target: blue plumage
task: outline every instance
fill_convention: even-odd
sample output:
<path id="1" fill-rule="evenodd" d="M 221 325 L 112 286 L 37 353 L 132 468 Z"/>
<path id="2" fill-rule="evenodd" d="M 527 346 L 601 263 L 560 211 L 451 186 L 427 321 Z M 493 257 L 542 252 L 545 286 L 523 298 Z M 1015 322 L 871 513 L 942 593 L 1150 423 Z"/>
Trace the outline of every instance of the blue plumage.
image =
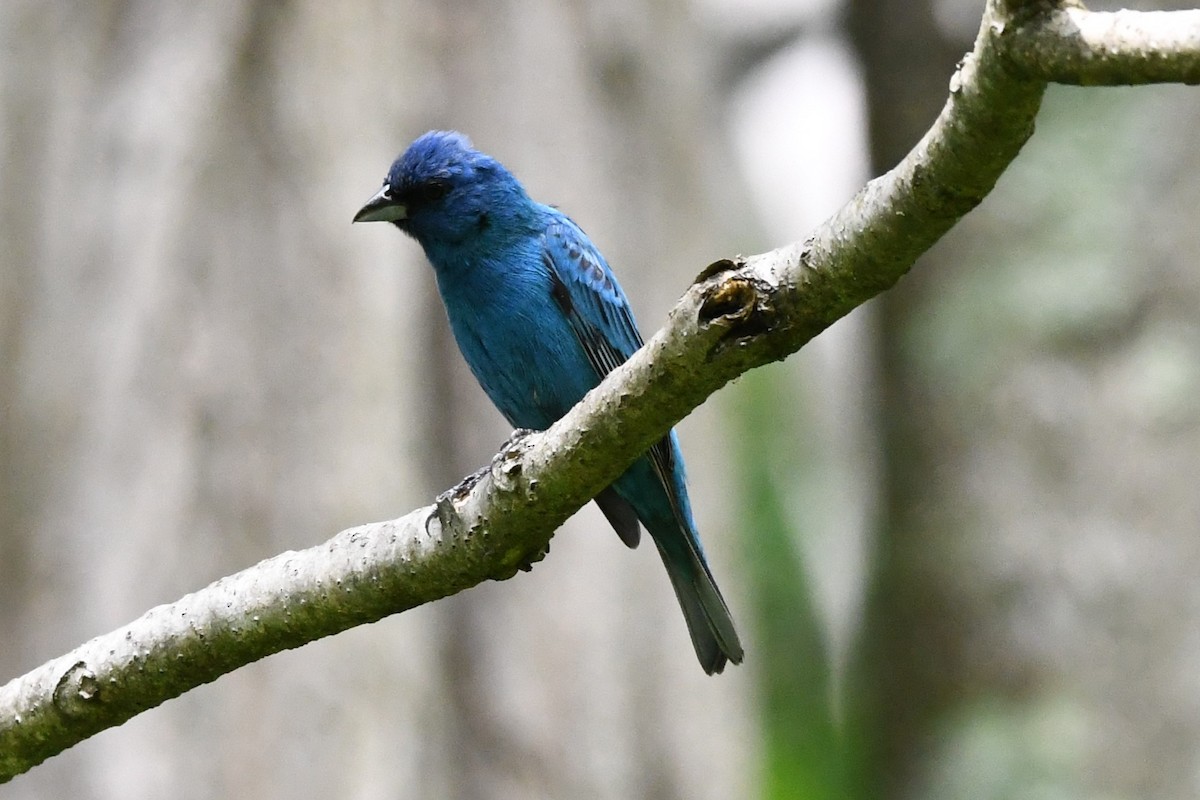
<path id="1" fill-rule="evenodd" d="M 533 201 L 514 177 L 497 160 L 475 150 L 463 135 L 451 132 L 430 132 L 417 139 L 393 164 L 381 190 L 355 215 L 355 221 L 389 221 L 417 240 L 432 265 L 454 336 L 473 374 L 499 410 L 514 427 L 546 429 L 643 344 L 627 299 L 601 254 L 574 222 L 556 209 Z M 626 545 L 637 546 L 641 521 L 656 544 L 682 608 L 698 658 L 707 673 L 721 672 L 727 661 L 741 663 L 743 651 L 729 613 L 707 565 L 691 513 L 678 441 L 673 430 L 595 499 Z"/>

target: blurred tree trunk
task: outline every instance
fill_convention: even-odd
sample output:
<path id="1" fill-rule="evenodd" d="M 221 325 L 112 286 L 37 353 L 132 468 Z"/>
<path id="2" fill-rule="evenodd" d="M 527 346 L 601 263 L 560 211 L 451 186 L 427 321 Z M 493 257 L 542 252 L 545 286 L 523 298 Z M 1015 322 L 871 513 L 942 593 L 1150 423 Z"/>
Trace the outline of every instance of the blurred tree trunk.
<path id="1" fill-rule="evenodd" d="M 868 796 L 899 797 L 921 770 L 920 757 L 930 730 L 951 703 L 954 684 L 947 649 L 959 644 L 950 601 L 944 594 L 950 576 L 928 571 L 926 561 L 940 552 L 913 517 L 916 487 L 928 481 L 936 465 L 917 460 L 927 447 L 935 452 L 928 457 L 936 462 L 936 444 L 920 442 L 920 432 L 928 430 L 925 415 L 915 420 L 906 390 L 911 365 L 903 359 L 897 341 L 913 311 L 913 283 L 931 283 L 940 247 L 923 256 L 901 284 L 877 299 L 878 337 L 873 346 L 879 362 L 878 393 L 885 480 L 883 526 L 876 541 L 878 573 L 867 610 L 862 661 L 865 672 L 860 698 L 868 710 L 862 728 L 875 734 L 869 753 Z M 850 0 L 848 30 L 858 52 L 866 86 L 871 173 L 876 176 L 895 165 L 921 137 L 944 103 L 948 76 L 969 44 L 948 42 L 938 34 L 932 3 L 901 0 Z"/>
<path id="2" fill-rule="evenodd" d="M 699 266 L 726 251 L 720 182 L 728 176 L 705 119 L 710 102 L 703 43 L 682 5 L 627 2 L 613 4 L 423 4 L 99 3 L 77 8 L 23 2 L 0 6 L 0 224 L 6 246 L 0 271 L 0 671 L 11 676 L 180 594 L 280 550 L 312 544 L 342 527 L 403 512 L 484 461 L 508 433 L 460 364 L 418 247 L 382 226 L 350 229 L 349 218 L 408 140 L 431 126 L 458 127 L 511 166 L 538 198 L 560 204 L 590 231 L 621 276 L 648 333 Z M 587 509 L 555 540 L 554 553 L 532 573 L 265 661 L 85 743 L 5 787 L 11 797 L 730 797 L 752 795 L 753 734 L 746 669 L 708 680 L 695 663 L 670 587 L 651 548 L 628 553 L 595 512 Z M 704 524 L 716 473 L 702 464 L 709 445 L 694 427 L 684 441 L 698 477 L 698 515 L 731 605 L 739 608 L 732 531 Z"/>
<path id="3" fill-rule="evenodd" d="M 881 797 L 1177 797 L 1194 795 L 1200 695 L 1195 676 L 1196 585 L 1200 458 L 1200 339 L 1194 320 L 1200 301 L 1197 228 L 1200 103 L 1193 89 L 1162 87 L 1127 90 L 1059 90 L 1048 93 L 1034 138 L 988 200 L 918 264 L 908 278 L 881 299 L 884 414 L 890 502 L 862 665 L 879 742 L 872 766 Z M 947 44 L 944 26 L 955 20 L 959 3 L 922 4 L 856 1 L 851 25 L 867 71 L 876 169 L 888 168 L 918 137 L 944 100 L 947 79 L 967 40 Z"/>

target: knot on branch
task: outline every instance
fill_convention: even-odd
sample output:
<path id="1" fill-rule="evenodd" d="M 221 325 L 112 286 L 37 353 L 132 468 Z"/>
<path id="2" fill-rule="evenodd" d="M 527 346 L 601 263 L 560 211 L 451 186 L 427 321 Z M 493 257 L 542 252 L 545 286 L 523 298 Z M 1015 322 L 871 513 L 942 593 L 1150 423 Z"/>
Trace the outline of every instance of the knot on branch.
<path id="1" fill-rule="evenodd" d="M 744 269 L 745 264 L 724 259 L 713 264 L 702 273 L 697 281 L 709 281 L 703 288 L 698 314 L 699 324 L 703 326 L 718 325 L 726 329 L 721 343 L 735 342 L 741 344 L 770 331 L 775 314 L 768 286 Z"/>
<path id="2" fill-rule="evenodd" d="M 54 705 L 67 717 L 81 716 L 99 699 L 99 684 L 95 672 L 83 661 L 77 661 L 61 676 L 56 685 L 53 694 Z"/>

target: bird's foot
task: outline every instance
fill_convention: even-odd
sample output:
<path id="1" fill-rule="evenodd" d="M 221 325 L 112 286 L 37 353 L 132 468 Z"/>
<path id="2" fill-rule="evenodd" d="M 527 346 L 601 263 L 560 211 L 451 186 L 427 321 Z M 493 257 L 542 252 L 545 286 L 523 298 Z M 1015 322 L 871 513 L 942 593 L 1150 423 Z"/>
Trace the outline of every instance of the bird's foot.
<path id="1" fill-rule="evenodd" d="M 491 461 L 485 471 L 489 471 L 493 484 L 503 492 L 520 492 L 533 489 L 536 485 L 535 481 L 526 481 L 523 473 L 524 459 L 528 437 L 539 432 L 529 429 L 519 428 L 514 430 Z M 549 552 L 548 541 L 544 546 L 532 549 L 515 549 L 505 553 L 503 559 L 504 566 L 491 577 L 496 580 L 505 580 L 514 576 L 519 571 L 529 572 L 535 563 L 543 559 Z"/>
<path id="2" fill-rule="evenodd" d="M 518 449 L 525 439 L 539 431 L 527 428 L 517 428 L 512 431 L 509 437 L 500 448 L 502 452 L 514 450 Z"/>

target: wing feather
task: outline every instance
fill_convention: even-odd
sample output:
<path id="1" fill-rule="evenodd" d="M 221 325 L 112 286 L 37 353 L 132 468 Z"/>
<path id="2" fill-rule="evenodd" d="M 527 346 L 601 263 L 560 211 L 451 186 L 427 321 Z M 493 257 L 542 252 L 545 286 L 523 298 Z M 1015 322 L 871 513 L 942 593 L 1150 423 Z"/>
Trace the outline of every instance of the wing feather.
<path id="1" fill-rule="evenodd" d="M 566 317 L 599 380 L 626 361 L 643 343 L 627 299 L 603 257 L 580 228 L 568 218 L 561 217 L 548 225 L 544 237 L 543 259 L 550 276 L 554 299 Z M 664 438 L 651 447 L 648 453 L 656 474 L 670 499 L 674 514 L 685 531 L 689 526 L 680 508 L 674 478 L 674 456 L 668 438 Z"/>

